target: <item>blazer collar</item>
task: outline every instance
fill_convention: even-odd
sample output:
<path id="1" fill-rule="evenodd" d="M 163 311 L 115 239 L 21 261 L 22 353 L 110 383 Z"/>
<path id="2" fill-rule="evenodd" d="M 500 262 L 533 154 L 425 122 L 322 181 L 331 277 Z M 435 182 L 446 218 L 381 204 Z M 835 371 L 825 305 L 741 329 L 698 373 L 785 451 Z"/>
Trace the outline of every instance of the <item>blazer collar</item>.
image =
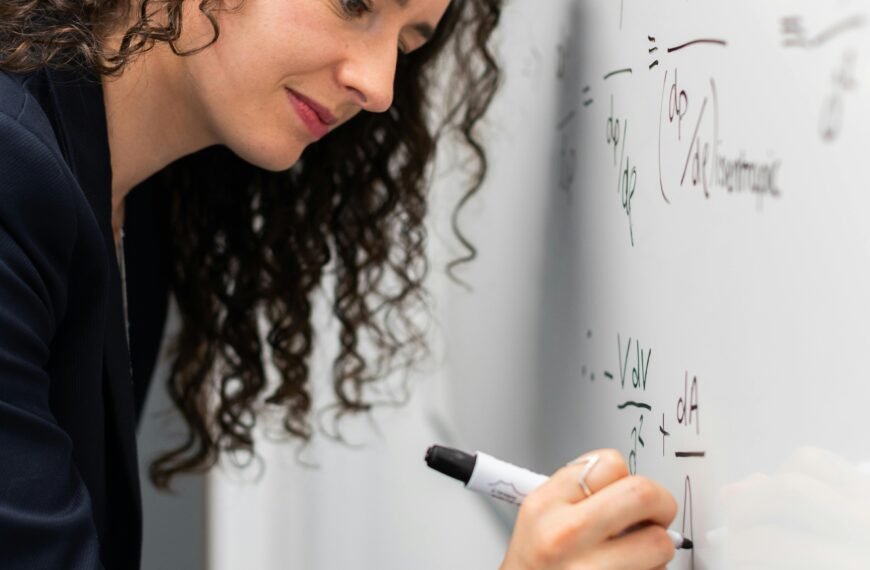
<path id="1" fill-rule="evenodd" d="M 103 234 L 112 244 L 111 219 L 111 186 L 112 176 L 103 93 L 99 77 L 83 69 L 45 69 L 48 80 L 48 92 L 55 114 L 51 118 L 61 150 L 89 203 Z"/>
<path id="2" fill-rule="evenodd" d="M 122 286 L 115 250 L 111 221 L 111 187 L 112 177 L 105 108 L 101 82 L 98 76 L 82 68 L 72 69 L 46 69 L 47 87 L 43 95 L 50 98 L 49 106 L 53 112 L 49 118 L 55 130 L 61 150 L 93 212 L 102 234 L 109 268 L 108 307 L 104 347 L 105 391 L 109 408 L 106 414 L 115 434 L 106 434 L 118 447 L 135 512 L 141 513 L 135 431 L 135 408 L 129 350 L 127 344 L 123 309 Z"/>

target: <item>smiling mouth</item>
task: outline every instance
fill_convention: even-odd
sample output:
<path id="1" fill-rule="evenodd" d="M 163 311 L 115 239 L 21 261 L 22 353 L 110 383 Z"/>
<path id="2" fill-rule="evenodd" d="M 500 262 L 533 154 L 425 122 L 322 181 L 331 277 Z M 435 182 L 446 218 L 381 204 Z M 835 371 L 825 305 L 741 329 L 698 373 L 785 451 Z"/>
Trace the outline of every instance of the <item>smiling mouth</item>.
<path id="1" fill-rule="evenodd" d="M 324 107 L 312 100 L 289 88 L 285 88 L 291 104 L 303 123 L 309 131 L 316 139 L 320 139 L 330 131 L 330 127 L 338 123 L 337 119 Z"/>

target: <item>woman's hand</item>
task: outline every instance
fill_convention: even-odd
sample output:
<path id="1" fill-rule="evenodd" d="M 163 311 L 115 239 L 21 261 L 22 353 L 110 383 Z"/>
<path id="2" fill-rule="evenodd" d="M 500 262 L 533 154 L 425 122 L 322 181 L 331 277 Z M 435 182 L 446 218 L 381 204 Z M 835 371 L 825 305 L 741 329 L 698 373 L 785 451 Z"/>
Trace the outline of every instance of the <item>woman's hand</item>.
<path id="1" fill-rule="evenodd" d="M 592 495 L 587 496 L 579 481 L 590 463 L 584 462 L 568 465 L 557 472 L 544 484 L 527 497 L 522 504 L 511 541 L 501 570 L 573 570 L 605 568 L 619 570 L 651 570 L 661 568 L 674 557 L 674 546 L 666 531 L 676 515 L 677 507 L 675 500 L 663 487 L 643 477 L 630 475 L 626 464 L 620 453 L 614 450 L 602 450 L 583 455 L 582 460 L 598 455 L 598 461 L 588 471 L 584 479 Z M 642 525 L 643 527 L 623 535 L 624 530 Z"/>

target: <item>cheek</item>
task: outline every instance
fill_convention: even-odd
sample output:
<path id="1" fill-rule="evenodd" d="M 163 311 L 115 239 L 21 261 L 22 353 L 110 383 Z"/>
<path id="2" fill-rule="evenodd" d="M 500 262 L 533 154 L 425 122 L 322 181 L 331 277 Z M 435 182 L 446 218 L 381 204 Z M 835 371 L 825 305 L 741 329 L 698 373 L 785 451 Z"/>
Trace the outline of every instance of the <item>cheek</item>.
<path id="1" fill-rule="evenodd" d="M 298 122 L 284 92 L 284 85 L 307 85 L 320 89 L 329 84 L 330 62 L 329 45 L 323 41 L 331 35 L 322 15 L 314 14 L 312 9 L 295 9 L 292 14 L 258 10 L 263 6 L 288 3 L 247 0 L 251 12 L 223 13 L 219 16 L 221 34 L 218 42 L 195 56 L 185 58 L 188 72 L 196 91 L 195 100 L 204 123 L 214 138 L 247 161 L 269 170 L 285 170 L 298 159 L 309 140 L 299 130 Z M 288 18 L 292 19 L 294 26 L 280 26 L 280 22 Z"/>
<path id="2" fill-rule="evenodd" d="M 318 2 L 304 1 L 244 0 L 241 10 L 233 12 L 217 12 L 216 16 L 220 27 L 219 41 L 203 52 L 204 59 L 209 61 L 211 72 L 232 81 L 241 87 L 254 88 L 264 83 L 286 83 L 285 78 L 315 73 L 326 68 L 336 60 L 338 40 L 342 32 L 335 15 Z"/>

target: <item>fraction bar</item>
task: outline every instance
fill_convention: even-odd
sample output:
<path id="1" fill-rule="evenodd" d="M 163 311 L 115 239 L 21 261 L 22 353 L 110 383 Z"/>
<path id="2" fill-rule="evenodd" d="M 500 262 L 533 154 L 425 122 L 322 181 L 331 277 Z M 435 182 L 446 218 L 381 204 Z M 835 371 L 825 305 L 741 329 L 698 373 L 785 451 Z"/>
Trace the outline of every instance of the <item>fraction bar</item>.
<path id="1" fill-rule="evenodd" d="M 614 76 L 622 74 L 630 74 L 634 72 L 631 68 L 624 68 L 626 69 L 622 69 L 616 70 L 606 74 L 603 79 L 606 80 Z"/>
<path id="2" fill-rule="evenodd" d="M 617 406 L 618 409 L 622 410 L 630 407 L 644 409 L 652 411 L 651 405 L 632 401 L 629 401 L 625 403 Z"/>
<path id="3" fill-rule="evenodd" d="M 810 43 L 815 46 L 819 46 L 840 34 L 850 30 L 851 29 L 859 29 L 863 27 L 865 23 L 864 17 L 859 15 L 836 25 L 835 26 L 821 33 L 814 39 Z"/>
<path id="4" fill-rule="evenodd" d="M 723 40 L 711 39 L 697 39 L 668 49 L 668 53 L 672 53 L 694 45 L 701 44 L 712 44 L 716 45 L 727 46 L 727 42 Z"/>

